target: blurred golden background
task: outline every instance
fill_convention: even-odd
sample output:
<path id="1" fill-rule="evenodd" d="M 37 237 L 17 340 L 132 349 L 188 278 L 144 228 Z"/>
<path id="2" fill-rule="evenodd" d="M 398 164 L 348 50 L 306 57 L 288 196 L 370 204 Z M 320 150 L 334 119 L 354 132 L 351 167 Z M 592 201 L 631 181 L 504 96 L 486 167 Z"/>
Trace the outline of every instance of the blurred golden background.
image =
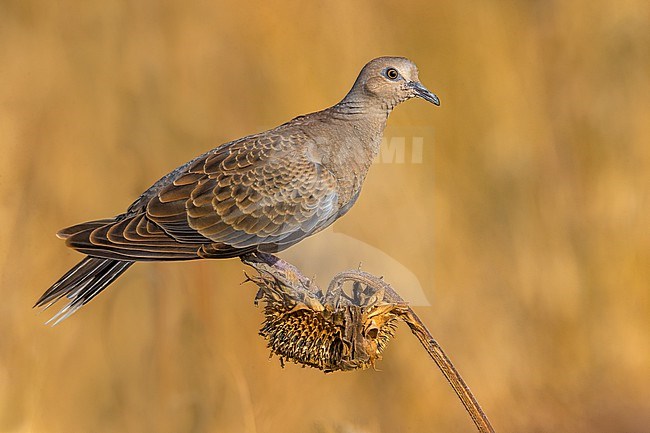
<path id="1" fill-rule="evenodd" d="M 648 432 L 650 421 L 650 272 L 649 196 L 650 174 L 650 5 L 647 1 L 497 2 L 267 2 L 250 7 L 237 3 L 169 1 L 157 2 L 0 0 L 0 34 L 0 428 L 0 432 L 349 432 L 470 432 L 474 428 L 455 395 L 407 329 L 401 328 L 376 371 L 327 374 L 271 360 L 258 330 L 263 315 L 253 305 L 254 287 L 243 282 L 243 265 L 236 260 L 195 263 L 139 264 L 73 317 L 53 328 L 42 325 L 54 310 L 41 314 L 29 308 L 47 287 L 82 257 L 53 236 L 58 229 L 78 222 L 117 214 L 160 176 L 198 154 L 221 143 L 277 125 L 297 115 L 325 108 L 342 98 L 367 60 L 380 55 L 406 55 L 419 65 L 421 81 L 442 98 L 440 109 L 417 100 L 402 105 L 390 116 L 387 136 L 416 135 L 425 130 L 421 164 L 407 160 L 373 166 L 358 204 L 334 229 L 391 257 L 415 275 L 431 305 L 416 308 L 473 389 L 498 432 Z M 341 251 L 318 236 L 286 253 L 301 256 L 306 275 L 319 275 L 322 257 L 343 255 L 365 262 L 363 251 Z"/>

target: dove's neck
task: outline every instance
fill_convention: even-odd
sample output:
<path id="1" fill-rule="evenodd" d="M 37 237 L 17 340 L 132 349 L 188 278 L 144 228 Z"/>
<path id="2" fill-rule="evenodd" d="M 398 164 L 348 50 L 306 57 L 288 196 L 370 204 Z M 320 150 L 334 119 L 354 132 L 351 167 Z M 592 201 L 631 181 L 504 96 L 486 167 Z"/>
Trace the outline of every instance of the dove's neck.
<path id="1" fill-rule="evenodd" d="M 379 146 L 387 120 L 392 108 L 386 105 L 362 92 L 357 90 L 355 86 L 346 96 L 343 100 L 329 109 L 330 115 L 339 128 L 345 130 L 348 137 L 352 137 L 358 139 L 358 145 L 368 151 L 367 158 L 373 160 L 379 150 Z"/>
<path id="2" fill-rule="evenodd" d="M 331 117 L 336 126 L 345 132 L 345 136 L 351 138 L 355 143 L 347 142 L 345 147 L 362 151 L 365 160 L 372 161 L 377 155 L 387 119 L 393 108 L 353 88 L 342 101 L 329 109 Z"/>
<path id="3" fill-rule="evenodd" d="M 368 118 L 383 118 L 384 122 L 394 107 L 395 105 L 377 99 L 369 96 L 363 92 L 359 90 L 355 87 L 340 102 L 331 108 L 333 115 L 345 118 L 352 119 L 359 117 Z"/>
<path id="4" fill-rule="evenodd" d="M 327 140 L 322 140 L 323 144 L 320 148 L 324 164 L 336 177 L 343 195 L 340 198 L 343 203 L 351 201 L 358 194 L 368 171 L 373 161 L 378 155 L 389 111 L 374 108 L 366 101 L 349 97 L 349 95 L 338 104 L 326 110 L 322 118 L 327 119 L 322 127 L 327 128 Z"/>

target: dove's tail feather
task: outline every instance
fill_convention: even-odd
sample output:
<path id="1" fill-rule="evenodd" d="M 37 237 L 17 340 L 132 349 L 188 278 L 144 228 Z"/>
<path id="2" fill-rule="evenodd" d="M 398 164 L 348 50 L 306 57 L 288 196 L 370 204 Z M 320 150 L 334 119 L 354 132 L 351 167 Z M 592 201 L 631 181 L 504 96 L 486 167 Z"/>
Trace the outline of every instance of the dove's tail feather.
<path id="1" fill-rule="evenodd" d="M 36 303 L 34 307 L 42 307 L 46 309 L 64 297 L 69 298 L 69 303 L 46 322 L 55 325 L 68 317 L 92 299 L 130 267 L 135 262 L 103 258 L 98 258 L 87 256 L 65 274 L 44 293 Z"/>

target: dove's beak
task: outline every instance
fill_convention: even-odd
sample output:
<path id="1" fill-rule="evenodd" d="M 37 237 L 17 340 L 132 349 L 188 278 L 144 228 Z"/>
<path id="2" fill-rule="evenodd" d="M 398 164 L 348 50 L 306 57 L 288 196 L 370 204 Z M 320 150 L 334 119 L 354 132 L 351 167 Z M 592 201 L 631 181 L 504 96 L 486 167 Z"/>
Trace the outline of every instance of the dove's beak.
<path id="1" fill-rule="evenodd" d="M 408 86 L 412 88 L 414 92 L 415 96 L 419 97 L 438 106 L 440 105 L 440 101 L 438 97 L 426 88 L 419 82 L 415 81 L 408 82 Z"/>

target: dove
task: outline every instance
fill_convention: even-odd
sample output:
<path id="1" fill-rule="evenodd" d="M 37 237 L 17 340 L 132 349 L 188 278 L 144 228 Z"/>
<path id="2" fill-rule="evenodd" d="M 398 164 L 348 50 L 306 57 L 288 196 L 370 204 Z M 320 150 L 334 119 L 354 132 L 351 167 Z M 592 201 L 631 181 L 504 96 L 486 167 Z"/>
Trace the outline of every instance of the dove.
<path id="1" fill-rule="evenodd" d="M 256 252 L 273 253 L 283 250 L 324 229 L 348 212 L 356 201 L 373 160 L 378 154 L 388 116 L 397 105 L 412 98 L 420 98 L 436 105 L 440 104 L 439 98 L 420 83 L 417 66 L 404 57 L 379 57 L 364 65 L 350 90 L 340 102 L 324 110 L 297 117 L 275 128 L 225 143 L 189 161 L 158 180 L 122 213 L 114 217 L 80 223 L 61 230 L 56 234 L 67 246 L 87 255 L 48 289 L 37 301 L 35 307 L 48 307 L 65 297 L 69 302 L 49 320 L 53 325 L 65 319 L 91 300 L 137 262 L 235 258 Z"/>

